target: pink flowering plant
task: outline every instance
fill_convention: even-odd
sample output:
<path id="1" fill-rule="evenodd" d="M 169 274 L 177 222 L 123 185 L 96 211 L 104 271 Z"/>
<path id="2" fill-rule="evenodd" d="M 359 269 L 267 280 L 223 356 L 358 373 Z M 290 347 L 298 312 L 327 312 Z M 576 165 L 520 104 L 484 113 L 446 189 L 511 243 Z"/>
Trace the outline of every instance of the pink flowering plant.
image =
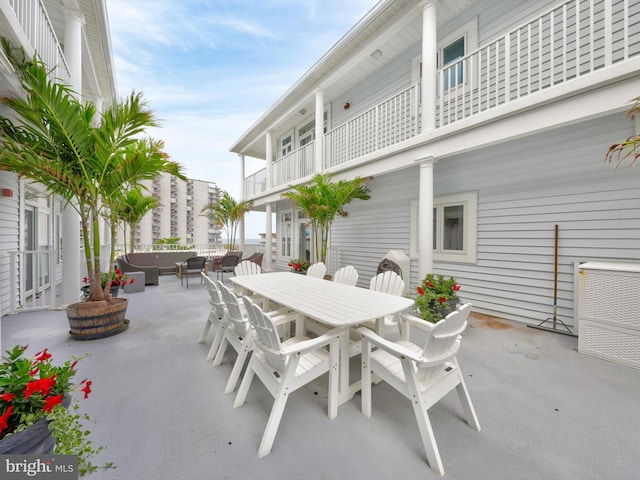
<path id="1" fill-rule="evenodd" d="M 454 277 L 447 278 L 442 275 L 435 276 L 432 274 L 428 274 L 416 289 L 417 295 L 415 302 L 416 309 L 424 320 L 435 323 L 444 317 L 455 308 L 451 305 L 458 300 L 458 292 L 460 288 Z"/>
<path id="2" fill-rule="evenodd" d="M 92 382 L 85 378 L 77 384 L 73 382 L 79 358 L 75 357 L 61 365 L 53 365 L 52 357 L 47 348 L 38 352 L 32 357 L 25 356 L 27 346 L 16 345 L 12 350 L 7 350 L 0 366 L 0 441 L 27 428 L 42 419 L 49 421 L 49 427 L 56 441 L 55 454 L 78 455 L 79 469 L 81 474 L 91 472 L 98 468 L 89 461 L 88 457 L 103 451 L 103 446 L 95 449 L 87 437 L 90 433 L 80 422 L 80 415 L 76 413 L 78 408 L 77 401 L 71 404 L 70 392 L 80 392 L 85 400 L 90 395 Z M 91 420 L 84 414 L 84 420 Z"/>

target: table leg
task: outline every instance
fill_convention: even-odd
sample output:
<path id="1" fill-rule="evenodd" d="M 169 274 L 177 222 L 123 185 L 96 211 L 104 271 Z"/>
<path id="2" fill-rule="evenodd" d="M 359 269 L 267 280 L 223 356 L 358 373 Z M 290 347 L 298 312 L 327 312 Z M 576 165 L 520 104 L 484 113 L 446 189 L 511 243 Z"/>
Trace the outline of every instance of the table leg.
<path id="1" fill-rule="evenodd" d="M 339 363 L 339 377 L 338 400 L 338 406 L 342 405 L 347 402 L 353 397 L 353 393 L 350 390 L 349 379 L 350 343 L 349 334 L 350 328 L 344 328 L 340 338 Z"/>

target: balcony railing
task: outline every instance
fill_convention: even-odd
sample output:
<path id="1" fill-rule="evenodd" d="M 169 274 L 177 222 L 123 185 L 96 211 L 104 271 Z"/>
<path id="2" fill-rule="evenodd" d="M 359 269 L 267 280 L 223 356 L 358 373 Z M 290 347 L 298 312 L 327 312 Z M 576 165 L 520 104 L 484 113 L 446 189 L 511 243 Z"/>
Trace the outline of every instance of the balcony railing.
<path id="1" fill-rule="evenodd" d="M 534 19 L 496 39 L 437 72 L 436 128 L 440 128 L 544 90 L 549 89 L 640 55 L 640 2 L 628 0 L 572 0 L 550 9 Z M 323 170 L 335 167 L 414 137 L 419 131 L 419 85 L 413 85 L 327 133 L 325 137 L 325 155 L 322 165 Z M 294 182 L 314 173 L 313 148 L 308 152 L 309 144 L 274 162 L 272 188 Z M 245 194 L 249 198 L 267 190 L 266 171 L 262 170 L 245 179 Z"/>
<path id="2" fill-rule="evenodd" d="M 51 75 L 66 84 L 70 84 L 70 72 L 65 59 L 60 43 L 57 38 L 49 18 L 41 0 L 9 0 L 8 2 L 15 15 L 18 22 L 40 58 L 49 68 L 53 68 Z"/>

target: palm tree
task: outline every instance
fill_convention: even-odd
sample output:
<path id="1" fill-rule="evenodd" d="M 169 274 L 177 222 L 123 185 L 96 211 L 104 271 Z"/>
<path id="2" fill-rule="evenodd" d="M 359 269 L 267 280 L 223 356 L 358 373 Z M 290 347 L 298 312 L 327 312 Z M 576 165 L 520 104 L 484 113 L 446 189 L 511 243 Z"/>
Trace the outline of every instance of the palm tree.
<path id="1" fill-rule="evenodd" d="M 313 177 L 312 183 L 289 186 L 292 190 L 282 195 L 292 201 L 303 214 L 310 219 L 310 223 L 315 233 L 315 257 L 316 261 L 326 262 L 329 233 L 332 224 L 336 216 L 345 214 L 344 207 L 355 199 L 366 200 L 370 198 L 367 184 L 371 177 L 365 178 L 357 177 L 350 181 L 341 180 L 337 182 L 331 182 L 329 174 L 318 174 Z"/>
<path id="2" fill-rule="evenodd" d="M 161 170 L 180 175 L 181 167 L 160 151 L 161 142 L 149 142 L 149 147 L 156 150 L 157 155 L 137 154 L 140 144 L 138 138 L 147 127 L 157 126 L 157 121 L 140 95 L 133 92 L 123 101 L 115 101 L 99 115 L 93 103 L 79 101 L 69 86 L 49 79 L 45 65 L 35 56 L 31 61 L 21 54 L 13 52 L 7 41 L 3 40 L 3 48 L 20 80 L 26 95 L 0 99 L 15 115 L 11 117 L 0 116 L 0 140 L 4 144 L 0 156 L 0 168 L 43 184 L 49 193 L 61 196 L 80 216 L 83 236 L 85 257 L 91 293 L 88 301 L 103 301 L 109 290 L 110 282 L 101 290 L 99 218 L 113 219 L 111 214 L 126 188 L 144 179 L 154 178 Z"/>
<path id="3" fill-rule="evenodd" d="M 129 226 L 130 240 L 129 252 L 133 254 L 135 247 L 135 229 L 147 212 L 160 206 L 157 198 L 151 195 L 145 196 L 139 187 L 135 187 L 125 193 L 125 195 L 117 206 L 116 214 L 118 219 Z M 126 249 L 126 231 L 125 233 L 125 251 Z"/>
<path id="4" fill-rule="evenodd" d="M 626 160 L 629 162 L 629 166 L 635 166 L 640 158 L 640 135 L 634 135 L 621 142 L 611 145 L 605 155 L 605 161 L 615 165 L 616 167 Z M 640 114 L 640 97 L 635 97 L 633 107 L 629 110 L 628 115 L 632 120 L 636 120 L 636 116 Z"/>
<path id="5" fill-rule="evenodd" d="M 225 191 L 222 196 L 217 202 L 209 204 L 201 209 L 201 213 L 205 213 L 216 222 L 217 226 L 222 226 L 227 234 L 228 243 L 227 250 L 232 250 L 235 246 L 237 227 L 244 216 L 253 206 L 253 201 L 246 201 L 238 202 Z"/>

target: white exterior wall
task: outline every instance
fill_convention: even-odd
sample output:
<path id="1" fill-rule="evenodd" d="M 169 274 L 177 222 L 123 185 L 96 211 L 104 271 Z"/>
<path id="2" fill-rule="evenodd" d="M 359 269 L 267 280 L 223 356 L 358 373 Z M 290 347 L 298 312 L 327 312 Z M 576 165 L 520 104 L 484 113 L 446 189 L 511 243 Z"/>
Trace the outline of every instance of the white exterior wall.
<path id="1" fill-rule="evenodd" d="M 455 276 L 462 287 L 461 298 L 474 304 L 475 310 L 521 321 L 538 323 L 553 315 L 554 227 L 559 224 L 559 256 L 558 317 L 569 325 L 573 324 L 574 262 L 597 259 L 640 260 L 640 168 L 622 167 L 616 170 L 603 163 L 603 156 L 609 145 L 632 134 L 632 123 L 622 115 L 565 128 L 457 157 L 439 160 L 435 167 L 435 197 L 469 191 L 478 191 L 477 264 L 434 262 L 434 272 Z M 418 166 L 377 177 L 371 183 L 372 198 L 367 202 L 355 201 L 348 207 L 348 217 L 337 219 L 332 230 L 331 244 L 337 253 L 339 266 L 350 264 L 359 270 L 359 285 L 365 287 L 386 252 L 392 248 L 410 252 L 410 202 L 418 197 Z M 411 295 L 418 283 L 417 259 L 411 258 Z"/>
<path id="2" fill-rule="evenodd" d="M 8 312 L 10 307 L 10 264 L 9 251 L 16 251 L 20 249 L 20 238 L 21 224 L 19 204 L 20 194 L 19 182 L 16 175 L 4 171 L 0 171 L 0 192 L 4 189 L 9 189 L 14 196 L 10 197 L 0 196 L 0 307 L 0 316 Z M 19 278 L 19 268 L 17 268 L 16 274 L 16 278 Z"/>

